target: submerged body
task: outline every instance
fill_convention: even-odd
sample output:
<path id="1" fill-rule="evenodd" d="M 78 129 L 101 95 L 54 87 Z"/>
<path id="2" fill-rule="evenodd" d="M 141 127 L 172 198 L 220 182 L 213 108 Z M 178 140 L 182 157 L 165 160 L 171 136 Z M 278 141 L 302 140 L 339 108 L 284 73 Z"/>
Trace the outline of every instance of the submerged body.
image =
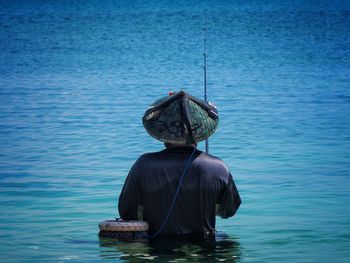
<path id="1" fill-rule="evenodd" d="M 220 159 L 196 150 L 192 161 L 182 183 L 173 209 L 165 226 L 159 236 L 194 234 L 202 236 L 215 234 L 215 215 L 225 218 L 233 216 L 236 212 L 241 202 L 239 194 L 233 180 L 232 176 L 225 165 Z M 143 219 L 149 223 L 149 234 L 153 234 L 159 230 L 169 210 L 186 163 L 194 147 L 183 146 L 181 147 L 168 148 L 160 152 L 143 154 L 136 162 L 131 169 L 119 198 L 119 213 L 122 218 L 128 220 L 140 219 L 142 213 Z"/>

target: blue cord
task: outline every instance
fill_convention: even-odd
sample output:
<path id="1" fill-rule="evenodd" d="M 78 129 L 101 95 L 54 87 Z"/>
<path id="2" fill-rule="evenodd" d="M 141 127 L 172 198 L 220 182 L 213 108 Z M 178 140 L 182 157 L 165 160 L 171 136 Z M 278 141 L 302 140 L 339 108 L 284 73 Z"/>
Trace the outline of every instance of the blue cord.
<path id="1" fill-rule="evenodd" d="M 177 196 L 183 180 L 188 171 L 189 165 L 190 164 L 194 154 L 196 150 L 196 148 L 194 148 L 193 151 L 187 161 L 182 175 L 176 191 L 172 201 L 172 203 L 169 210 L 167 215 L 164 220 L 161 226 L 157 232 L 152 235 L 148 235 L 148 238 L 154 238 L 162 231 L 165 226 L 172 211 L 174 207 Z"/>

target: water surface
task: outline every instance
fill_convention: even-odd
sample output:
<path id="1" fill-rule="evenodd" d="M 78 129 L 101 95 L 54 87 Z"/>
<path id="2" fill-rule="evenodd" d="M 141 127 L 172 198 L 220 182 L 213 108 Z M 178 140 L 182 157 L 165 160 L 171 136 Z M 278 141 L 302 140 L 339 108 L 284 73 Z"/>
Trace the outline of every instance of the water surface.
<path id="1" fill-rule="evenodd" d="M 0 255 L 3 262 L 92 262 L 109 260 L 137 262 L 186 260 L 190 262 L 216 261 L 241 262 L 346 262 L 350 255 L 350 161 L 350 30 L 350 5 L 345 1 L 291 1 L 262 3 L 258 1 L 192 2 L 125 1 L 96 3 L 92 1 L 58 2 L 50 1 L 0 1 L 0 179 Z M 128 171 L 138 156 L 145 152 L 162 150 L 162 144 L 149 137 L 142 127 L 141 118 L 148 105 L 171 90 L 184 89 L 196 96 L 203 97 L 203 24 L 208 30 L 208 79 L 209 99 L 217 104 L 221 116 L 219 130 L 210 138 L 210 152 L 226 161 L 244 201 L 236 217 L 226 220 L 218 219 L 217 228 L 228 236 L 214 244 L 168 243 L 165 247 L 146 243 L 121 243 L 99 239 L 97 225 L 100 221 L 118 216 L 116 209 L 118 196 Z"/>

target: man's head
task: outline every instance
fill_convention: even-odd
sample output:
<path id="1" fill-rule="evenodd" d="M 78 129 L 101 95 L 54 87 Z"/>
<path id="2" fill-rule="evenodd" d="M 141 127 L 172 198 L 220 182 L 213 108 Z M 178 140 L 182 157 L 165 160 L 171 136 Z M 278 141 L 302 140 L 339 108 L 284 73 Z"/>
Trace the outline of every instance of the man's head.
<path id="1" fill-rule="evenodd" d="M 182 91 L 168 95 L 158 100 L 151 105 L 145 113 L 143 117 L 143 124 L 147 132 L 153 137 L 165 143 L 177 145 L 187 145 L 196 144 L 200 141 L 204 140 L 214 133 L 218 124 L 218 114 L 216 108 L 211 104 L 198 99 L 183 91 Z"/>

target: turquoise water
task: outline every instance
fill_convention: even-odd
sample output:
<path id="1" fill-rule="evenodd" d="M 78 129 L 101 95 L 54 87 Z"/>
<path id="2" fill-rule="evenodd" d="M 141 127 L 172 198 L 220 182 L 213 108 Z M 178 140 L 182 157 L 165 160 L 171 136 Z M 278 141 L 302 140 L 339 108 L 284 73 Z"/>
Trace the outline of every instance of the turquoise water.
<path id="1" fill-rule="evenodd" d="M 98 4 L 92 1 L 0 1 L 0 257 L 2 262 L 94 262 L 107 260 L 133 262 L 175 262 L 185 260 L 189 262 L 346 262 L 350 256 L 350 48 L 350 5 L 348 1 L 269 1 L 263 4 L 258 1 L 178 2 L 136 1 L 105 1 Z M 141 118 L 148 105 L 171 90 L 183 89 L 199 97 L 203 96 L 203 80 L 202 63 L 204 22 L 208 29 L 208 98 L 217 104 L 221 116 L 219 130 L 210 138 L 210 152 L 225 161 L 233 174 L 243 202 L 236 216 L 227 220 L 218 219 L 217 228 L 229 235 L 212 244 L 187 244 L 168 242 L 163 244 L 121 243 L 98 239 L 98 222 L 117 216 L 117 200 L 129 168 L 141 153 L 163 149 L 162 145 L 147 135 L 142 126 Z"/>

